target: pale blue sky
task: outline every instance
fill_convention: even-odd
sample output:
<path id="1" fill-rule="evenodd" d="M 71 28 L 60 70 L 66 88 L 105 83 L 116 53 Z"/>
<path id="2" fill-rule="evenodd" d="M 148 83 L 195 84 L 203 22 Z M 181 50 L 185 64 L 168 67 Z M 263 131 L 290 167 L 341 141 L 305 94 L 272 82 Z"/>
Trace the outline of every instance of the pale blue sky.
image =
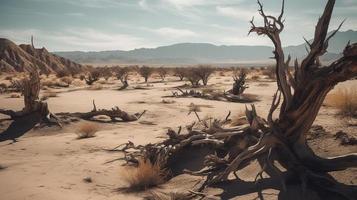
<path id="1" fill-rule="evenodd" d="M 51 51 L 78 50 L 90 51 L 107 50 L 128 50 L 136 48 L 161 46 L 184 42 L 202 42 L 220 45 L 272 45 L 266 37 L 259 37 L 255 35 L 246 36 L 250 26 L 249 21 L 253 15 L 259 24 L 256 0 L 0 0 L 0 37 L 8 38 L 18 43 L 29 43 L 31 34 L 35 36 L 35 46 L 40 47 L 44 46 Z M 304 43 L 302 37 L 312 38 L 314 26 L 324 7 L 326 0 L 286 0 L 285 19 L 285 31 L 281 34 L 284 46 Z M 357 31 L 357 0 L 337 0 L 330 29 L 335 29 L 342 20 L 347 18 L 342 30 L 352 29 Z M 279 12 L 281 0 L 262 0 L 266 11 L 273 14 Z"/>

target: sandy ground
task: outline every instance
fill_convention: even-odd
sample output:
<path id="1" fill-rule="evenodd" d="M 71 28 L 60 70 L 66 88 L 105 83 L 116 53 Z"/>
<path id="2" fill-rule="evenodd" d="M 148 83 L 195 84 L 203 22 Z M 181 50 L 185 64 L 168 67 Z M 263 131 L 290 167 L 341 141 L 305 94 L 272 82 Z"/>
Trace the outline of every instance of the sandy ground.
<path id="1" fill-rule="evenodd" d="M 76 139 L 76 122 L 62 129 L 54 128 L 34 129 L 19 138 L 19 142 L 11 144 L 11 140 L 0 142 L 0 163 L 5 169 L 0 170 L 0 199 L 12 200 L 29 199 L 33 200 L 88 199 L 94 200 L 109 199 L 141 199 L 146 193 L 126 193 L 118 192 L 117 188 L 124 187 L 125 183 L 121 180 L 121 174 L 125 172 L 121 161 L 103 164 L 107 161 L 120 157 L 120 153 L 109 153 L 103 150 L 112 148 L 129 140 L 139 144 L 144 144 L 161 140 L 169 127 L 176 128 L 181 125 L 189 124 L 197 118 L 193 115 L 188 115 L 188 104 L 193 103 L 201 106 L 200 117 L 211 116 L 217 118 L 224 118 L 230 110 L 233 114 L 243 111 L 246 105 L 241 103 L 233 103 L 192 98 L 170 98 L 175 103 L 169 104 L 162 103 L 163 96 L 170 95 L 174 87 L 184 84 L 174 77 L 170 77 L 163 83 L 153 78 L 148 90 L 115 90 L 119 85 L 118 81 L 113 85 L 107 85 L 107 89 L 97 90 L 82 90 L 68 91 L 61 89 L 57 97 L 47 99 L 51 112 L 64 112 L 87 111 L 92 109 L 92 99 L 96 102 L 97 108 L 109 108 L 117 106 L 126 111 L 132 113 L 148 110 L 139 121 L 127 123 L 100 123 L 101 129 L 93 138 L 80 140 Z M 324 137 L 311 141 L 310 144 L 317 153 L 324 156 L 331 156 L 343 153 L 357 152 L 357 146 L 341 146 L 333 138 L 333 134 L 341 130 L 357 137 L 357 128 L 348 124 L 347 120 L 336 116 L 336 110 L 329 107 L 323 106 L 315 123 L 324 127 L 328 133 Z M 256 104 L 258 112 L 261 116 L 266 116 L 270 106 L 272 95 L 276 89 L 276 83 L 268 81 L 250 81 L 246 93 L 257 94 L 260 100 Z M 161 189 L 174 191 L 188 189 L 195 183 L 192 178 L 184 175 L 175 178 L 161 187 Z M 18 110 L 23 107 L 22 98 L 8 98 L 9 94 L 2 94 L 0 98 L 0 107 Z M 357 169 L 351 169 L 334 174 L 338 180 L 348 184 L 357 184 Z M 232 81 L 230 76 L 221 77 L 217 75 L 210 79 L 210 87 L 219 88 L 227 90 L 231 87 Z M 252 181 L 259 170 L 255 164 L 240 172 L 242 178 Z M 277 199 L 277 190 L 266 190 L 264 196 L 268 199 Z M 243 194 L 234 199 L 253 199 L 258 196 L 255 192 L 250 194 Z M 356 86 L 357 80 L 343 83 L 340 87 L 347 86 Z M 93 182 L 87 183 L 83 179 L 89 176 Z M 4 131 L 7 127 L 3 125 L 0 130 Z"/>

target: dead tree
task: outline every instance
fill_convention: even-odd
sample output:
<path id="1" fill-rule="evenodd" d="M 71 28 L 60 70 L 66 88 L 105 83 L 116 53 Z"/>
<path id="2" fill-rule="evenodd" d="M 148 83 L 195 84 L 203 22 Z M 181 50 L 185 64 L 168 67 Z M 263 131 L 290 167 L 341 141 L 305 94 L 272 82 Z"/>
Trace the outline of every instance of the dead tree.
<path id="1" fill-rule="evenodd" d="M 57 113 L 58 116 L 65 119 L 66 118 L 71 117 L 78 118 L 86 120 L 92 120 L 97 116 L 107 116 L 114 122 L 118 121 L 118 118 L 122 120 L 124 122 L 129 122 L 138 120 L 146 111 L 145 110 L 141 113 L 130 114 L 120 109 L 117 106 L 111 109 L 97 109 L 97 108 L 95 103 L 93 99 L 93 109 L 89 112 L 85 112 L 65 113 Z"/>
<path id="2" fill-rule="evenodd" d="M 98 70 L 93 70 L 89 72 L 87 76 L 84 76 L 82 77 L 85 81 L 87 85 L 91 85 L 95 82 L 99 80 L 101 74 L 100 73 Z"/>
<path id="3" fill-rule="evenodd" d="M 16 120 L 27 115 L 33 114 L 37 114 L 40 118 L 39 117 L 39 122 L 52 123 L 60 125 L 57 117 L 49 111 L 47 103 L 39 100 L 40 84 L 40 79 L 38 71 L 35 69 L 31 69 L 29 72 L 29 78 L 26 78 L 21 81 L 17 81 L 16 84 L 19 89 L 24 97 L 24 103 L 25 107 L 21 111 L 17 111 L 0 109 L 0 113 L 7 115 L 11 117 L 11 119 Z"/>
<path id="4" fill-rule="evenodd" d="M 138 73 L 145 79 L 145 83 L 149 82 L 148 81 L 149 76 L 150 77 L 153 72 L 153 68 L 143 65 L 145 66 L 143 66 L 139 68 L 138 69 Z"/>
<path id="5" fill-rule="evenodd" d="M 181 82 L 186 76 L 187 70 L 187 68 L 180 67 L 176 67 L 174 70 L 175 76 L 178 76 L 180 79 Z"/>
<path id="6" fill-rule="evenodd" d="M 213 74 L 215 70 L 211 66 L 205 65 L 201 65 L 199 66 L 195 69 L 195 71 L 196 75 L 201 79 L 204 86 L 206 86 L 208 82 L 209 77 Z"/>
<path id="7" fill-rule="evenodd" d="M 355 78 L 357 74 L 357 43 L 347 45 L 343 52 L 343 56 L 334 62 L 326 66 L 319 62 L 319 57 L 326 52 L 329 40 L 339 29 L 335 30 L 331 35 L 327 36 L 329 24 L 334 6 L 336 0 L 329 0 L 316 26 L 314 40 L 308 44 L 310 49 L 308 55 L 299 63 L 295 60 L 295 72 L 291 74 L 288 67 L 290 56 L 286 59 L 281 45 L 280 34 L 284 28 L 283 20 L 284 8 L 284 0 L 280 15 L 276 17 L 265 14 L 262 4 L 258 1 L 259 7 L 259 13 L 263 19 L 263 26 L 257 26 L 251 21 L 252 26 L 249 33 L 255 32 L 259 35 L 267 35 L 274 44 L 274 57 L 276 61 L 276 72 L 278 91 L 274 94 L 271 107 L 266 120 L 258 116 L 254 106 L 245 112 L 249 125 L 244 127 L 236 127 L 228 129 L 223 128 L 217 124 L 211 127 L 205 127 L 204 133 L 190 129 L 188 134 L 181 135 L 171 131 L 169 140 L 159 144 L 152 144 L 134 148 L 142 151 L 135 155 L 131 154 L 129 157 L 141 156 L 148 159 L 155 158 L 155 162 L 161 162 L 165 164 L 186 149 L 200 143 L 201 147 L 212 145 L 209 149 L 215 149 L 215 154 L 205 154 L 206 158 L 203 164 L 205 168 L 196 172 L 189 172 L 193 174 L 206 176 L 206 180 L 200 189 L 216 183 L 228 180 L 228 176 L 233 173 L 238 179 L 235 172 L 247 166 L 251 161 L 258 160 L 262 170 L 258 173 L 257 178 L 262 177 L 261 173 L 266 173 L 271 177 L 275 177 L 281 180 L 281 189 L 286 190 L 287 181 L 293 181 L 300 184 L 303 192 L 308 188 L 314 190 L 319 194 L 332 194 L 342 199 L 356 199 L 356 187 L 348 187 L 337 182 L 328 172 L 338 171 L 357 166 L 357 154 L 355 153 L 333 157 L 321 157 L 315 154 L 311 148 L 307 145 L 306 136 L 313 123 L 328 92 L 338 83 Z M 188 162 L 185 156 L 180 156 L 180 163 Z M 278 162 L 287 172 L 283 172 L 276 165 Z M 280 108 L 276 119 L 273 118 L 273 113 Z M 176 166 L 169 164 L 168 169 Z"/>
<path id="8" fill-rule="evenodd" d="M 163 82 L 168 73 L 167 69 L 163 67 L 161 67 L 157 69 L 157 71 L 159 75 L 162 80 Z"/>
<path id="9" fill-rule="evenodd" d="M 116 75 L 117 79 L 121 81 L 122 85 L 119 89 L 120 90 L 126 89 L 129 85 L 128 82 L 129 72 L 129 68 L 127 67 L 121 67 L 123 68 L 118 68 L 116 71 Z"/>
<path id="10" fill-rule="evenodd" d="M 234 81 L 232 90 L 229 91 L 234 95 L 239 95 L 243 94 L 243 92 L 249 87 L 247 86 L 246 85 L 246 75 L 247 75 L 244 71 L 240 71 L 239 75 L 235 74 L 233 77 Z"/>
<path id="11" fill-rule="evenodd" d="M 199 81 L 200 83 L 201 78 L 199 75 L 198 77 L 197 70 L 196 68 L 189 68 L 188 70 L 187 68 L 186 76 L 187 80 L 191 83 L 192 87 L 194 87 L 194 88 L 199 86 Z"/>
<path id="12" fill-rule="evenodd" d="M 334 6 L 336 0 L 329 0 L 326 5 L 325 9 L 316 26 L 314 39 L 312 43 L 308 43 L 310 50 L 308 54 L 300 64 L 295 59 L 295 73 L 291 74 L 288 67 L 291 59 L 289 55 L 286 61 L 285 56 L 281 45 L 280 34 L 284 28 L 283 20 L 284 8 L 284 0 L 283 0 L 281 14 L 277 17 L 266 15 L 263 9 L 263 5 L 258 1 L 259 7 L 259 14 L 263 17 L 264 26 L 255 26 L 253 19 L 251 22 L 252 27 L 249 33 L 255 32 L 259 35 L 267 35 L 274 44 L 274 57 L 276 61 L 276 72 L 278 91 L 274 96 L 271 108 L 266 121 L 257 122 L 258 126 L 254 128 L 262 133 L 257 143 L 249 147 L 235 157 L 222 172 L 215 174 L 213 178 L 207 182 L 213 183 L 227 180 L 229 174 L 238 170 L 242 167 L 244 163 L 254 160 L 259 156 L 265 158 L 263 164 L 262 169 L 269 174 L 269 169 L 273 169 L 281 173 L 281 172 L 275 165 L 271 155 L 275 154 L 276 161 L 280 163 L 287 171 L 292 173 L 301 182 L 302 186 L 310 185 L 322 191 L 337 193 L 342 196 L 348 199 L 356 198 L 347 191 L 343 191 L 339 184 L 327 172 L 344 170 L 344 169 L 357 166 L 357 154 L 351 154 L 328 158 L 324 158 L 317 156 L 307 144 L 306 139 L 306 134 L 312 125 L 325 98 L 328 92 L 337 84 L 357 76 L 357 44 L 347 45 L 341 58 L 327 66 L 323 66 L 319 61 L 319 57 L 323 55 L 327 50 L 329 39 L 334 36 L 340 27 L 329 36 L 327 36 L 329 24 Z M 273 119 L 273 113 L 280 106 L 280 112 L 277 119 Z"/>

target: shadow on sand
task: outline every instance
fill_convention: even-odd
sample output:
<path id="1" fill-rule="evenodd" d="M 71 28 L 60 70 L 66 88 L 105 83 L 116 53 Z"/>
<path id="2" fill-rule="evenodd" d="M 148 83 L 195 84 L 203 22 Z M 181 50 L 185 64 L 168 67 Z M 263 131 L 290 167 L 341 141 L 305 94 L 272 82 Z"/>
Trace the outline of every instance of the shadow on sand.
<path id="1" fill-rule="evenodd" d="M 223 192 L 217 196 L 222 199 L 229 199 L 240 196 L 254 193 L 258 194 L 257 200 L 263 200 L 266 196 L 273 197 L 268 199 L 289 200 L 302 200 L 300 199 L 309 200 L 343 200 L 348 199 L 332 192 L 326 192 L 326 190 L 320 192 L 320 188 L 308 185 L 304 191 L 301 186 L 297 180 L 291 180 L 286 183 L 286 190 L 283 190 L 281 182 L 275 178 L 265 178 L 261 179 L 256 183 L 253 181 L 233 180 L 221 183 L 209 187 L 215 188 L 219 188 L 223 190 Z M 338 188 L 343 190 L 348 197 L 357 197 L 357 186 L 349 185 L 338 183 Z M 274 189 L 280 191 L 276 194 L 273 194 L 262 191 L 269 189 Z M 284 177 L 289 177 L 285 172 Z"/>
<path id="2" fill-rule="evenodd" d="M 17 142 L 17 140 L 16 139 L 22 136 L 27 132 L 31 130 L 40 120 L 41 118 L 39 114 L 35 113 L 34 114 L 30 114 L 23 117 L 17 119 L 12 122 L 7 129 L 0 133 L 0 142 L 2 142 L 8 140 L 12 140 L 13 142 Z"/>

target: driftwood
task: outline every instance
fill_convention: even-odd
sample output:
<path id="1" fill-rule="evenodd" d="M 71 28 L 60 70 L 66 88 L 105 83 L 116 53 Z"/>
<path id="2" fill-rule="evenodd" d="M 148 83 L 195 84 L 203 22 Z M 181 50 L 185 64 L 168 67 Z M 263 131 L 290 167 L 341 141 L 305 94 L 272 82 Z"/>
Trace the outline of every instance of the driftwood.
<path id="1" fill-rule="evenodd" d="M 247 74 L 243 71 L 241 71 L 237 77 L 236 73 L 233 77 L 234 82 L 233 84 L 233 88 L 227 92 L 234 94 L 232 95 L 240 95 L 244 93 L 245 89 L 249 88 L 248 87 L 246 84 L 246 76 Z"/>
<path id="2" fill-rule="evenodd" d="M 253 102 L 258 101 L 257 97 L 255 95 L 243 94 L 233 95 L 230 91 L 226 92 L 218 93 L 211 93 L 213 94 L 208 93 L 204 93 L 197 90 L 192 89 L 190 90 L 182 90 L 181 88 L 177 87 L 178 93 L 177 91 L 173 91 L 171 96 L 164 96 L 167 97 L 186 98 L 188 97 L 199 98 L 210 100 L 225 101 L 234 102 L 245 103 L 249 103 Z"/>
<path id="3" fill-rule="evenodd" d="M 93 109 L 89 112 L 85 112 L 65 113 L 57 113 L 55 114 L 62 118 L 71 117 L 78 118 L 86 120 L 93 120 L 94 117 L 99 116 L 108 116 L 113 122 L 118 121 L 118 118 L 125 122 L 129 122 L 138 120 L 146 111 L 145 109 L 142 113 L 129 114 L 126 112 L 120 109 L 117 106 L 111 109 L 97 109 L 94 99 L 93 101 Z"/>
<path id="4" fill-rule="evenodd" d="M 21 91 L 24 98 L 24 102 L 25 106 L 21 111 L 17 111 L 2 109 L 0 109 L 0 113 L 6 115 L 10 116 L 11 119 L 14 120 L 18 119 L 30 114 L 35 114 L 33 113 L 39 114 L 41 122 L 44 122 L 48 124 L 54 124 L 61 125 L 57 117 L 49 111 L 47 103 L 39 100 L 40 84 L 40 79 L 38 71 L 36 69 L 32 69 L 29 74 L 29 78 L 26 78 L 21 81 L 16 81 L 16 87 Z"/>
<path id="5" fill-rule="evenodd" d="M 179 164 L 192 161 L 187 157 L 194 152 L 189 149 L 198 144 L 201 149 L 209 146 L 215 153 L 206 152 L 204 161 L 201 170 L 187 172 L 191 174 L 205 176 L 207 180 L 200 186 L 199 190 L 216 183 L 227 181 L 230 174 L 237 176 L 236 172 L 245 167 L 252 161 L 257 160 L 262 169 L 256 176 L 257 182 L 264 172 L 271 177 L 280 178 L 282 191 L 287 189 L 287 182 L 293 182 L 300 185 L 303 197 L 307 188 L 316 191 L 316 195 L 331 195 L 336 199 L 347 199 L 352 200 L 356 199 L 356 187 L 344 185 L 336 181 L 328 172 L 344 170 L 348 168 L 357 167 L 357 153 L 325 158 L 316 155 L 306 142 L 307 133 L 311 127 L 327 94 L 336 84 L 357 77 L 357 44 L 347 44 L 342 57 L 327 66 L 323 66 L 319 59 L 327 50 L 329 40 L 339 29 L 335 30 L 331 35 L 327 36 L 329 24 L 334 6 L 336 0 L 329 0 L 316 26 L 313 42 L 307 42 L 310 51 L 300 64 L 295 60 L 295 69 L 293 75 L 288 68 L 291 57 L 285 58 L 279 34 L 284 30 L 283 18 L 284 10 L 284 0 L 279 17 L 265 15 L 262 4 L 258 1 L 259 13 L 263 19 L 263 26 L 256 26 L 252 20 L 250 33 L 254 32 L 260 35 L 267 35 L 274 45 L 274 57 L 276 61 L 277 91 L 274 95 L 272 104 L 266 120 L 258 116 L 253 105 L 251 110 L 246 110 L 246 117 L 249 125 L 245 127 L 239 127 L 228 129 L 221 126 L 210 126 L 198 131 L 189 126 L 187 134 L 182 135 L 172 130 L 168 131 L 169 139 L 159 143 L 142 146 L 136 146 L 129 142 L 122 150 L 125 156 L 123 159 L 128 161 L 135 160 L 139 157 L 155 162 L 163 163 L 163 166 L 169 169 L 174 169 L 176 163 L 171 161 L 179 158 Z M 280 107 L 277 119 L 273 119 L 273 113 Z M 284 168 L 286 173 L 276 166 L 277 162 Z M 136 153 L 129 153 L 128 148 L 136 150 Z M 190 153 L 186 154 L 181 153 L 188 149 Z"/>

